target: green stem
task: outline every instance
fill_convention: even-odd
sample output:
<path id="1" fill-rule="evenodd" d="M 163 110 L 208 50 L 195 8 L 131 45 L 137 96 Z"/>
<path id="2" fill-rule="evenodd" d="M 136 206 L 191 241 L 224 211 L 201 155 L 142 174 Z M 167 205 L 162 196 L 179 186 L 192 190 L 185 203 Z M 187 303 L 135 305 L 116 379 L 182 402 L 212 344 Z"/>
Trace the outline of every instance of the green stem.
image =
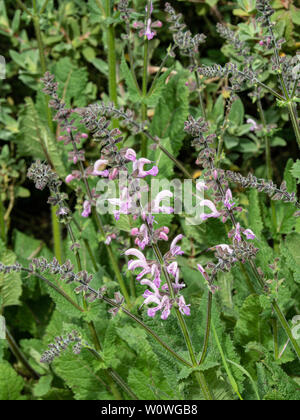
<path id="1" fill-rule="evenodd" d="M 115 31 L 113 22 L 112 23 L 107 24 L 106 36 L 107 38 L 107 54 L 108 58 L 109 80 L 109 94 L 110 100 L 114 103 L 116 107 L 118 106 L 117 85 L 116 57 L 115 38 Z M 112 5 L 113 1 L 109 0 L 105 0 L 105 11 L 106 19 L 112 19 Z M 118 121 L 113 119 L 113 126 L 118 128 Z"/>
<path id="2" fill-rule="evenodd" d="M 188 172 L 184 166 L 166 149 L 160 143 L 158 146 L 161 151 L 179 168 L 182 173 L 190 179 L 193 179 L 192 175 Z M 147 131 L 146 134 L 148 134 Z"/>
<path id="3" fill-rule="evenodd" d="M 272 300 L 272 306 L 275 312 L 276 313 L 281 324 L 291 342 L 296 353 L 300 361 L 300 348 L 296 340 L 293 335 L 290 327 L 287 321 L 276 300 Z M 261 277 L 253 261 L 251 259 L 250 264 L 254 273 L 264 291 L 266 286 L 266 285 L 264 281 Z"/>
<path id="4" fill-rule="evenodd" d="M 126 31 L 128 39 L 128 44 L 127 49 L 129 57 L 130 67 L 131 72 L 136 86 L 138 92 L 141 93 L 140 87 L 137 80 L 134 68 L 134 59 L 133 55 L 134 45 L 131 45 L 131 36 L 130 25 L 128 21 L 126 21 Z"/>
<path id="5" fill-rule="evenodd" d="M 258 109 L 260 116 L 261 121 L 263 125 L 264 134 L 265 148 L 266 163 L 267 171 L 267 179 L 272 180 L 272 167 L 271 152 L 270 137 L 267 132 L 267 123 L 262 105 L 261 99 L 262 98 L 258 97 Z M 274 245 L 278 250 L 277 228 L 277 222 L 276 209 L 275 204 L 273 200 L 271 200 L 271 207 L 272 221 L 274 229 L 275 235 L 274 241 Z"/>
<path id="6" fill-rule="evenodd" d="M 4 243 L 5 245 L 6 241 L 6 230 L 4 218 L 5 213 L 4 206 L 2 201 L 1 192 L 0 194 L 0 235 L 1 239 Z"/>
<path id="7" fill-rule="evenodd" d="M 33 17 L 32 13 L 30 12 L 21 0 L 17 0 L 18 5 L 22 8 L 22 10 L 28 14 L 29 16 Z"/>
<path id="8" fill-rule="evenodd" d="M 131 306 L 130 297 L 127 290 L 125 283 L 120 271 L 117 261 L 110 245 L 105 244 L 107 252 L 109 256 L 113 269 L 118 281 L 123 295 L 128 305 Z M 91 203 L 93 200 L 92 194 L 88 182 L 86 178 L 82 161 L 78 161 L 78 166 L 82 176 L 83 181 L 85 185 L 86 192 Z M 94 206 L 92 208 L 92 213 L 97 225 L 100 232 L 103 237 L 105 237 L 105 234 L 101 219 Z M 71 134 L 73 147 L 76 152 L 77 150 L 76 145 Z"/>
<path id="9" fill-rule="evenodd" d="M 49 280 L 43 276 L 36 272 L 29 269 L 27 269 L 23 267 L 22 270 L 23 271 L 28 273 L 33 276 L 35 276 L 42 280 L 44 282 L 50 287 L 62 296 L 73 306 L 78 310 L 83 313 L 86 311 L 80 306 L 65 292 Z"/>
<path id="10" fill-rule="evenodd" d="M 279 351 L 278 334 L 278 322 L 275 318 L 271 320 L 273 330 L 274 346 L 274 356 L 275 360 L 278 360 L 279 356 Z"/>
<path id="11" fill-rule="evenodd" d="M 116 371 L 111 368 L 107 369 L 109 375 L 113 378 L 116 383 L 118 383 L 121 388 L 130 396 L 132 400 L 139 400 L 139 399 L 136 395 L 126 383 L 119 375 Z M 99 361 L 103 362 L 103 360 L 101 356 L 98 352 L 93 349 L 89 347 L 86 347 L 94 356 Z"/>
<path id="12" fill-rule="evenodd" d="M 183 316 L 179 309 L 175 307 L 175 311 L 177 319 L 179 324 L 189 353 L 192 365 L 195 369 L 198 365 L 195 353 L 193 347 L 189 332 Z M 167 271 L 165 265 L 162 255 L 158 246 L 154 243 L 152 243 L 152 247 L 159 263 L 164 273 L 168 288 L 171 297 L 175 302 L 175 295 L 171 280 Z M 200 386 L 202 392 L 206 400 L 213 400 L 213 397 L 210 391 L 203 372 L 195 371 L 194 373 L 197 380 Z"/>
<path id="13" fill-rule="evenodd" d="M 100 351 L 101 350 L 101 346 L 100 341 L 97 334 L 95 326 L 93 321 L 90 321 L 87 323 L 96 349 Z M 75 254 L 77 262 L 78 270 L 78 271 L 82 271 L 82 265 L 80 256 L 79 251 L 76 247 L 75 249 Z M 77 242 L 76 241 L 72 228 L 70 224 L 67 224 L 67 230 L 73 245 Z M 83 306 L 85 311 L 89 310 L 88 309 L 88 305 L 84 296 L 83 297 Z"/>
<path id="14" fill-rule="evenodd" d="M 44 12 L 48 4 L 49 0 L 45 0 L 44 3 L 41 8 L 39 12 L 39 15 L 42 15 Z"/>
<path id="15" fill-rule="evenodd" d="M 39 379 L 41 375 L 35 371 L 28 361 L 27 360 L 25 356 L 21 350 L 18 346 L 10 332 L 6 326 L 6 338 L 10 348 L 12 352 L 16 358 L 25 368 L 32 377 L 34 379 Z"/>
<path id="16" fill-rule="evenodd" d="M 224 353 L 220 342 L 218 336 L 218 335 L 214 324 L 212 320 L 212 329 L 216 343 L 220 353 L 224 367 L 228 376 L 230 383 L 234 391 L 238 396 L 240 400 L 244 400 L 243 399 L 239 391 L 238 386 L 231 372 Z"/>
<path id="17" fill-rule="evenodd" d="M 282 68 L 280 63 L 279 52 L 278 50 L 275 36 L 270 18 L 267 19 L 268 27 L 271 37 L 275 54 L 276 64 L 278 68 L 278 76 L 282 89 L 284 93 L 285 99 L 288 103 L 287 105 L 293 127 L 298 145 L 300 149 L 300 128 L 297 113 L 290 100 L 292 97 L 290 98 L 288 90 L 284 78 L 282 74 Z"/>
<path id="18" fill-rule="evenodd" d="M 147 333 L 153 337 L 157 342 L 175 358 L 185 365 L 189 367 L 193 367 L 190 362 L 187 361 L 178 354 L 171 348 L 149 327 L 140 319 L 133 314 L 125 308 L 116 303 L 112 300 L 104 296 L 103 295 L 102 299 L 111 306 L 118 308 L 137 323 L 143 328 L 145 329 Z"/>
<path id="19" fill-rule="evenodd" d="M 294 337 L 290 327 L 286 319 L 277 302 L 274 300 L 272 303 L 273 308 L 277 315 L 281 324 L 287 335 L 300 361 L 300 348 L 295 338 Z"/>
<path id="20" fill-rule="evenodd" d="M 52 206 L 51 209 L 52 232 L 53 237 L 54 249 L 54 254 L 60 264 L 62 264 L 63 260 L 63 253 L 61 235 L 61 228 L 56 214 L 57 208 L 56 206 Z"/>
<path id="21" fill-rule="evenodd" d="M 149 42 L 146 36 L 144 38 L 144 50 L 143 71 L 142 88 L 142 92 L 143 100 L 145 100 L 147 96 L 148 74 L 148 69 L 149 47 Z M 148 144 L 147 138 L 148 137 L 143 134 L 142 135 L 141 153 L 143 157 L 147 158 L 147 142 Z M 143 101 L 142 106 L 142 121 L 146 121 L 147 119 L 147 106 Z M 148 11 L 150 2 L 148 0 Z"/>
<path id="22" fill-rule="evenodd" d="M 299 147 L 300 149 L 300 129 L 299 120 L 297 114 L 297 112 L 294 107 L 292 103 L 288 103 L 288 109 L 290 117 L 295 134 L 296 138 Z"/>
<path id="23" fill-rule="evenodd" d="M 90 257 L 94 268 L 96 273 L 98 271 L 98 267 L 96 259 L 89 244 L 89 241 L 85 238 L 80 237 L 83 239 L 85 246 Z M 75 219 L 73 217 L 72 221 L 76 227 L 81 236 L 82 232 L 82 231 L 79 225 Z"/>
<path id="24" fill-rule="evenodd" d="M 211 326 L 211 322 L 212 302 L 212 298 L 213 296 L 211 291 L 209 291 L 208 294 L 207 314 L 206 330 L 203 348 L 202 354 L 199 362 L 198 365 L 200 365 L 204 362 L 207 352 L 210 334 Z"/>
<path id="25" fill-rule="evenodd" d="M 167 53 L 162 61 L 158 70 L 152 82 L 147 95 L 150 96 L 155 86 L 156 81 L 158 78 L 162 70 L 165 65 L 167 60 L 170 55 L 170 53 L 174 52 L 177 46 L 174 43 L 171 48 L 171 46 L 170 46 L 167 52 Z"/>
<path id="26" fill-rule="evenodd" d="M 38 43 L 39 55 L 42 73 L 45 74 L 47 69 L 44 51 L 44 46 L 40 26 L 39 16 L 37 14 L 37 10 L 36 3 L 37 2 L 33 1 L 33 6 L 35 15 L 33 16 L 33 20 L 36 38 Z M 60 225 L 57 217 L 55 208 L 53 207 L 51 211 L 52 227 L 53 238 L 54 244 L 54 252 L 57 259 L 62 264 L 62 241 L 60 229 Z M 47 96 L 45 106 L 48 124 L 50 131 L 54 133 L 54 127 L 52 119 L 52 114 L 49 105 L 48 107 L 49 99 Z M 47 159 L 47 152 L 46 157 Z"/>

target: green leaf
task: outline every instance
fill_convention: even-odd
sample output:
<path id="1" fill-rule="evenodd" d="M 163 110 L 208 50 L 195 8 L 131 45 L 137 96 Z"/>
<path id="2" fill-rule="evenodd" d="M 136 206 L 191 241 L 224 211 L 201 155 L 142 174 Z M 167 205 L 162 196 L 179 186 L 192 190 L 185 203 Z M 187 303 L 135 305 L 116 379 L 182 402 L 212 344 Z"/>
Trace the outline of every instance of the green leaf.
<path id="1" fill-rule="evenodd" d="M 286 237 L 285 241 L 281 245 L 281 254 L 285 257 L 287 265 L 294 274 L 294 278 L 297 283 L 300 283 L 300 256 L 299 252 L 300 240 L 300 234 L 292 233 Z"/>
<path id="2" fill-rule="evenodd" d="M 120 67 L 123 78 L 124 77 L 128 91 L 129 95 L 129 98 L 132 102 L 137 103 L 141 102 L 142 98 L 139 91 L 137 87 L 133 76 L 126 62 L 124 54 L 122 56 L 121 63 Z"/>
<path id="3" fill-rule="evenodd" d="M 25 398 L 20 394 L 24 386 L 24 381 L 22 377 L 18 375 L 14 369 L 10 366 L 8 362 L 2 361 L 4 362 L 0 362 L 0 378 L 2 378 L 0 382 L 0 400 L 4 401 L 7 400 L 24 400 Z"/>
<path id="4" fill-rule="evenodd" d="M 236 341 L 242 346 L 246 346 L 250 342 L 257 342 L 263 344 L 266 348 L 271 341 L 272 344 L 272 338 L 268 324 L 266 320 L 261 316 L 263 309 L 260 304 L 259 296 L 255 295 L 249 295 L 244 302 L 242 308 L 240 309 L 239 316 L 234 332 Z"/>
<path id="5" fill-rule="evenodd" d="M 189 100 L 188 102 L 189 92 L 185 84 L 185 80 L 186 72 L 181 72 L 171 78 L 166 87 L 163 96 L 156 107 L 150 130 L 153 135 L 157 135 L 161 139 L 170 138 L 171 149 L 174 155 L 177 156 L 181 148 L 183 139 L 185 135 L 183 128 L 189 112 Z"/>
<path id="6" fill-rule="evenodd" d="M 33 101 L 31 98 L 27 97 L 25 100 L 26 105 L 21 113 L 20 122 L 20 131 L 16 141 L 19 155 L 24 156 L 29 156 L 32 158 L 37 158 L 50 161 L 53 166 L 61 177 L 66 177 L 66 170 L 62 160 L 62 153 L 54 136 L 46 126 L 41 122 Z"/>
<path id="7" fill-rule="evenodd" d="M 34 396 L 39 397 L 41 397 L 45 395 L 49 392 L 51 388 L 51 384 L 53 379 L 52 375 L 44 375 L 46 376 L 42 376 L 39 380 L 34 386 L 33 391 Z"/>
<path id="8" fill-rule="evenodd" d="M 75 106 L 82 107 L 87 105 L 87 98 L 84 94 L 88 81 L 88 73 L 86 67 L 78 68 L 78 65 L 73 63 L 69 57 L 64 57 L 57 61 L 53 67 L 52 66 L 52 71 L 55 75 L 56 80 L 59 84 L 58 89 L 58 95 L 63 99 L 67 106 L 67 107 L 71 107 Z"/>
<path id="9" fill-rule="evenodd" d="M 76 400 L 110 400 L 114 398 L 107 392 L 102 379 L 103 375 L 99 373 L 95 373 L 99 364 L 99 361 L 95 360 L 94 356 L 86 350 L 82 350 L 80 355 L 73 354 L 71 349 L 68 348 L 62 355 L 53 362 L 53 369 L 57 375 L 63 379 L 66 383 L 66 385 L 72 389 Z"/>
<path id="10" fill-rule="evenodd" d="M 173 69 L 173 67 L 171 67 L 156 80 L 153 87 L 144 100 L 144 103 L 148 105 L 147 106 L 151 107 L 155 107 L 161 98 L 167 85 L 165 84 L 166 80 L 170 74 Z"/>
<path id="11" fill-rule="evenodd" d="M 262 234 L 263 228 L 264 228 L 259 201 L 259 195 L 257 189 L 253 189 L 249 191 L 249 201 L 248 214 L 249 226 L 253 231 L 256 235 L 258 239 L 260 239 Z"/>
<path id="12" fill-rule="evenodd" d="M 300 182 L 300 160 L 298 159 L 293 165 L 290 171 L 292 175 L 297 181 L 298 185 Z"/>
<path id="13" fill-rule="evenodd" d="M 228 120 L 234 124 L 234 125 L 238 126 L 242 125 L 244 120 L 244 116 L 245 112 L 243 103 L 242 103 L 241 99 L 237 99 L 233 104 L 230 111 L 228 116 Z"/>
<path id="14" fill-rule="evenodd" d="M 8 274 L 0 274 L 0 296 L 2 299 L 2 305 L 1 303 L 2 308 L 9 306 L 17 305 L 21 304 L 19 299 L 22 293 L 22 284 L 21 277 L 20 273 L 14 272 L 14 271 Z M 13 265 L 16 260 L 15 254 L 11 251 L 8 250 L 0 253 L 0 261 L 5 265 Z"/>

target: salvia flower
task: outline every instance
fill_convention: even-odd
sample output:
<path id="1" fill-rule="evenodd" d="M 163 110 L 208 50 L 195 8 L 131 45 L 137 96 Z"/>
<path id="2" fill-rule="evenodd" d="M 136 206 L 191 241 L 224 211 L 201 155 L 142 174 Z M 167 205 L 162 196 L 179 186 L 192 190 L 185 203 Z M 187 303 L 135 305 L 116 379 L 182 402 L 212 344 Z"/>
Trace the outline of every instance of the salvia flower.
<path id="1" fill-rule="evenodd" d="M 136 29 L 140 29 L 139 34 L 140 38 L 141 37 L 145 36 L 148 40 L 148 41 L 153 39 L 156 34 L 156 30 L 155 32 L 154 28 L 161 28 L 162 26 L 162 22 L 158 20 L 153 22 L 151 16 L 153 12 L 153 5 L 151 0 L 150 5 L 150 9 L 148 13 L 147 5 L 145 9 L 147 14 L 146 19 L 146 23 L 135 21 L 133 24 L 133 28 Z"/>
<path id="2" fill-rule="evenodd" d="M 133 171 L 137 173 L 137 178 L 144 178 L 149 175 L 153 176 L 157 176 L 157 175 L 159 171 L 157 166 L 153 166 L 150 170 L 144 170 L 144 166 L 152 163 L 151 161 L 145 158 L 141 158 L 138 160 L 134 161 L 133 166 Z"/>
<path id="3" fill-rule="evenodd" d="M 91 214 L 91 205 L 90 201 L 86 200 L 85 200 L 83 204 L 83 211 L 81 215 L 86 218 Z"/>

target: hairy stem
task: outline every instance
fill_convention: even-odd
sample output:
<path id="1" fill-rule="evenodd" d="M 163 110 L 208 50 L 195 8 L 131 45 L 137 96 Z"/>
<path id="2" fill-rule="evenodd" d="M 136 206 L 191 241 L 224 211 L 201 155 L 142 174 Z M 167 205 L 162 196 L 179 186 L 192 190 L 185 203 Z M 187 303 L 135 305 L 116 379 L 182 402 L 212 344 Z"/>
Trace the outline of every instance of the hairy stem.
<path id="1" fill-rule="evenodd" d="M 108 67 L 109 71 L 109 96 L 111 101 L 118 107 L 117 84 L 116 56 L 115 39 L 115 31 L 113 23 L 108 23 L 106 32 L 107 42 Z M 112 19 L 112 7 L 113 1 L 109 0 L 105 0 L 105 9 L 106 19 Z M 114 119 L 113 124 L 114 127 L 118 127 L 118 121 Z"/>
<path id="2" fill-rule="evenodd" d="M 175 307 L 175 313 L 183 335 L 190 357 L 193 367 L 197 367 L 198 365 L 195 353 L 193 347 L 191 339 L 186 323 L 182 314 L 179 309 Z M 159 248 L 156 243 L 152 243 L 152 246 L 157 259 L 164 273 L 167 282 L 170 295 L 173 300 L 175 300 L 175 295 L 171 280 L 168 272 L 167 272 L 163 258 Z M 213 400 L 213 397 L 207 383 L 203 372 L 195 371 L 194 373 L 197 380 L 200 386 L 202 392 L 206 400 Z"/>
<path id="3" fill-rule="evenodd" d="M 272 181 L 272 169 L 271 152 L 270 137 L 267 131 L 267 124 L 264 112 L 262 105 L 261 99 L 262 98 L 258 97 L 258 109 L 260 116 L 261 121 L 263 125 L 264 134 L 265 148 L 266 163 L 267 171 L 267 178 Z M 278 247 L 277 230 L 277 222 L 276 209 L 275 204 L 273 200 L 271 200 L 271 207 L 272 221 L 274 229 L 275 235 L 275 245 L 277 249 Z"/>
<path id="4" fill-rule="evenodd" d="M 144 49 L 143 68 L 142 89 L 142 94 L 143 100 L 145 100 L 147 95 L 148 75 L 148 71 L 149 49 L 149 41 L 145 35 L 144 38 Z M 147 158 L 147 138 L 143 133 L 142 135 L 141 153 L 143 157 Z M 147 106 L 143 101 L 142 106 L 142 120 L 146 122 L 147 116 Z M 150 1 L 148 1 L 147 4 L 147 21 L 150 15 Z"/>
<path id="5" fill-rule="evenodd" d="M 10 348 L 12 352 L 18 361 L 22 364 L 33 379 L 39 379 L 41 375 L 34 370 L 34 369 L 27 360 L 25 356 L 21 350 L 18 346 L 12 335 L 7 327 L 6 328 L 6 338 Z"/>
<path id="6" fill-rule="evenodd" d="M 39 54 L 40 61 L 42 73 L 45 74 L 47 69 L 45 55 L 44 51 L 44 47 L 40 25 L 40 18 L 37 12 L 36 2 L 34 0 L 33 5 L 34 13 L 33 20 L 36 38 L 37 39 Z M 58 261 L 62 263 L 62 241 L 60 229 L 60 225 L 58 219 L 56 215 L 55 208 L 52 208 L 51 212 L 52 228 L 55 255 Z M 52 115 L 50 107 L 48 105 L 50 99 L 46 96 L 45 109 L 49 128 L 52 133 L 54 133 L 54 127 L 52 119 Z M 48 154 L 46 152 L 45 156 L 51 166 L 53 165 L 49 160 Z"/>
<path id="7" fill-rule="evenodd" d="M 110 245 L 105 244 L 108 255 L 112 265 L 113 269 L 118 281 L 123 295 L 126 301 L 129 306 L 131 305 L 130 299 L 124 280 L 122 276 L 116 259 L 112 249 Z M 82 161 L 78 161 L 78 166 L 85 186 L 86 192 L 91 203 L 93 200 L 92 193 L 85 175 L 84 169 Z M 105 234 L 102 222 L 99 215 L 96 210 L 94 206 L 92 208 L 92 213 L 95 220 L 98 228 L 102 236 L 105 237 Z M 72 133 L 71 134 L 72 142 L 74 151 L 78 151 L 76 145 L 74 141 Z"/>
<path id="8" fill-rule="evenodd" d="M 240 400 L 244 400 L 243 399 L 239 391 L 237 383 L 231 372 L 224 353 L 219 339 L 218 336 L 214 323 L 212 321 L 212 329 L 216 343 L 220 353 L 222 359 L 223 365 L 225 369 L 229 379 L 231 385 L 234 391 L 238 396 Z"/>
<path id="9" fill-rule="evenodd" d="M 207 312 L 207 316 L 206 329 L 204 343 L 202 352 L 200 360 L 198 364 L 199 365 L 201 365 L 204 361 L 207 353 L 209 340 L 210 336 L 211 324 L 212 317 L 211 319 L 212 305 L 212 298 L 213 296 L 211 291 L 209 291 L 208 294 Z"/>
<path id="10" fill-rule="evenodd" d="M 116 371 L 111 368 L 109 368 L 107 369 L 109 374 L 120 387 L 130 396 L 132 400 L 137 400 L 139 399 L 136 395 L 126 383 L 120 376 Z M 97 359 L 102 362 L 103 362 L 103 360 L 101 356 L 98 352 L 91 348 L 87 347 L 87 348 L 95 357 Z"/>
<path id="11" fill-rule="evenodd" d="M 5 213 L 4 206 L 2 201 L 1 192 L 0 194 L 0 237 L 4 244 L 6 243 L 6 230 L 4 218 Z"/>

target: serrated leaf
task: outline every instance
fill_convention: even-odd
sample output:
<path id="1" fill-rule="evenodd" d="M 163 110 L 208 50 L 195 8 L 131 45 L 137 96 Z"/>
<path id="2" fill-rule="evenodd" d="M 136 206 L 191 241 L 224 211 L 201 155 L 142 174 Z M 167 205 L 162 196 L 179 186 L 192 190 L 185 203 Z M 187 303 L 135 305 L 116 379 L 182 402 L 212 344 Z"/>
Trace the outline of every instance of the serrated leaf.
<path id="1" fill-rule="evenodd" d="M 83 107 L 87 105 L 87 98 L 84 94 L 88 81 L 88 73 L 86 67 L 78 68 L 78 65 L 74 64 L 69 57 L 64 57 L 57 61 L 53 67 L 52 66 L 52 71 L 55 75 L 55 80 L 59 83 L 58 90 L 58 94 L 61 99 L 66 103 L 67 107 Z"/>
<path id="2" fill-rule="evenodd" d="M 300 160 L 298 159 L 293 165 L 290 171 L 292 175 L 297 181 L 298 185 L 300 182 Z"/>
<path id="3" fill-rule="evenodd" d="M 22 400 L 25 398 L 21 396 L 21 392 L 24 386 L 24 381 L 22 377 L 18 375 L 14 369 L 10 366 L 8 362 L 2 361 L 4 362 L 0 362 L 0 378 L 2 378 L 0 382 L 0 400 L 4 401 L 7 400 Z"/>
<path id="4" fill-rule="evenodd" d="M 152 121 L 150 130 L 153 135 L 157 135 L 161 139 L 169 138 L 171 146 L 172 153 L 177 156 L 182 145 L 182 141 L 185 135 L 183 128 L 189 112 L 189 104 L 188 100 L 189 94 L 188 88 L 185 84 L 185 72 L 181 72 L 171 78 L 166 86 L 164 90 L 164 94 L 155 109 L 155 114 Z"/>
<path id="5" fill-rule="evenodd" d="M 144 102 L 146 104 L 150 107 L 155 107 L 162 96 L 166 87 L 166 83 L 165 85 L 166 80 L 170 74 L 173 69 L 173 67 L 171 67 L 156 80 L 153 87 L 145 99 Z"/>
<path id="6" fill-rule="evenodd" d="M 61 177 L 66 177 L 66 170 L 62 160 L 62 155 L 56 140 L 54 136 L 46 126 L 41 122 L 33 101 L 31 98 L 27 97 L 25 100 L 26 105 L 24 109 L 21 113 L 20 122 L 20 131 L 16 141 L 19 155 L 24 156 L 29 156 L 33 158 L 37 158 L 49 161 Z"/>
<path id="7" fill-rule="evenodd" d="M 124 77 L 126 84 L 128 90 L 129 98 L 132 102 L 137 103 L 141 102 L 142 98 L 139 91 L 137 87 L 133 76 L 126 62 L 124 54 L 122 56 L 121 63 L 120 67 L 123 78 Z"/>
<path id="8" fill-rule="evenodd" d="M 21 304 L 19 299 L 22 293 L 22 284 L 21 277 L 20 273 L 13 272 L 6 274 L 0 274 L 0 294 L 2 302 L 1 304 L 2 308 L 9 306 L 17 305 Z M 16 260 L 15 254 L 11 251 L 8 250 L 0 253 L 0 261 L 5 265 L 13 265 Z"/>

